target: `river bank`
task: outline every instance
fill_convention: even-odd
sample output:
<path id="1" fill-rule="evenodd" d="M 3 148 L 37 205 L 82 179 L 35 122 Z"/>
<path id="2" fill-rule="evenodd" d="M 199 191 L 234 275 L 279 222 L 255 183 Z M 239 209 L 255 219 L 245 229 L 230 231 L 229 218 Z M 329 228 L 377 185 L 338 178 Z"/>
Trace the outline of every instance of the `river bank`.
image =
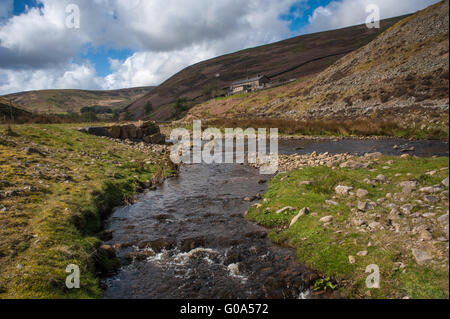
<path id="1" fill-rule="evenodd" d="M 0 127 L 0 239 L 0 298 L 98 298 L 102 296 L 98 276 L 102 273 L 107 273 L 117 267 L 117 260 L 101 249 L 102 240 L 109 238 L 110 233 L 102 231 L 103 221 L 113 207 L 133 202 L 133 196 L 141 190 L 158 184 L 167 176 L 174 175 L 174 168 L 166 158 L 166 150 L 161 146 L 149 146 L 142 143 L 121 142 L 105 138 L 99 138 L 78 132 L 70 125 L 15 125 L 10 133 L 5 126 Z M 81 272 L 81 289 L 66 289 L 66 267 L 70 264 L 78 265 Z"/>
<path id="2" fill-rule="evenodd" d="M 299 261 L 318 271 L 338 289 L 341 296 L 349 298 L 449 298 L 448 241 L 448 158 L 419 158 L 406 154 L 401 157 L 386 157 L 376 153 L 360 156 L 345 154 L 313 154 L 302 155 L 282 155 L 280 159 L 280 173 L 271 180 L 261 203 L 252 206 L 246 217 L 270 230 L 269 237 L 278 244 L 296 249 Z M 380 289 L 367 289 L 366 284 L 366 268 L 371 264 L 380 268 Z M 318 284 L 317 289 L 329 288 L 326 280 Z"/>

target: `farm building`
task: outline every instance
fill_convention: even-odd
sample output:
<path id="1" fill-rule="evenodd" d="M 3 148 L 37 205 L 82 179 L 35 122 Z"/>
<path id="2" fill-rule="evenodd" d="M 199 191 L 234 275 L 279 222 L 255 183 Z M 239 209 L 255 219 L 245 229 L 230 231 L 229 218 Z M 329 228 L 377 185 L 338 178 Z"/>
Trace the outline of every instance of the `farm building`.
<path id="1" fill-rule="evenodd" d="M 269 78 L 263 75 L 258 75 L 257 77 L 244 79 L 245 80 L 240 80 L 232 83 L 231 87 L 230 88 L 230 94 L 234 94 L 251 92 L 259 90 L 267 87 L 267 85 L 271 82 Z"/>

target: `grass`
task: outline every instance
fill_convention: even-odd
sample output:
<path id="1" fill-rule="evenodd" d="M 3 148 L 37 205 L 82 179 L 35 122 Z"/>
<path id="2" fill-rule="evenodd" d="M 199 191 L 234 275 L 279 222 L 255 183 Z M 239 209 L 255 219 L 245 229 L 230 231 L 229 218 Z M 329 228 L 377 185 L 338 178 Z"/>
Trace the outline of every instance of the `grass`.
<path id="1" fill-rule="evenodd" d="M 405 180 L 417 179 L 423 187 L 439 184 L 448 174 L 448 170 L 439 171 L 434 177 L 425 174 L 430 171 L 448 167 L 448 158 L 412 158 L 408 159 L 390 158 L 383 158 L 371 165 L 372 172 L 366 169 L 335 169 L 323 166 L 307 168 L 278 175 L 272 179 L 261 206 L 252 206 L 246 218 L 272 230 L 269 237 L 276 243 L 290 246 L 296 249 L 299 261 L 323 274 L 323 278 L 330 277 L 338 286 L 343 297 L 354 298 L 402 298 L 406 296 L 413 298 L 448 298 L 449 292 L 448 251 L 445 243 L 436 243 L 432 250 L 438 262 L 428 267 L 418 265 L 411 253 L 411 248 L 420 242 L 416 235 L 405 231 L 395 233 L 387 228 L 371 232 L 360 231 L 350 223 L 353 216 L 358 198 L 335 198 L 335 186 L 346 185 L 355 189 L 363 188 L 369 191 L 369 201 L 376 201 L 381 198 L 387 198 L 388 193 L 395 194 L 400 192 L 398 183 Z M 373 264 L 379 265 L 381 274 L 381 289 L 366 289 L 365 281 L 368 275 L 365 271 L 367 266 Z M 387 225 L 389 211 L 384 205 L 378 205 L 373 212 L 367 212 L 364 217 L 369 222 L 377 216 L 383 225 Z M 365 184 L 364 179 L 373 179 L 380 173 L 384 174 L 392 183 L 373 186 Z M 289 228 L 290 220 L 304 207 L 310 207 L 311 214 L 300 217 L 300 221 Z M 448 212 L 448 197 L 436 211 L 438 217 Z M 287 206 L 295 207 L 296 211 L 289 214 L 275 214 L 277 210 Z M 319 218 L 330 215 L 335 218 L 329 227 L 324 227 Z M 417 193 L 407 200 L 416 205 L 415 212 L 425 213 L 413 200 L 419 199 Z M 403 262 L 406 266 L 405 272 L 393 270 L 395 262 Z M 325 204 L 325 200 L 332 199 L 337 202 L 336 206 Z M 383 168 L 389 160 L 395 161 L 388 170 Z M 365 258 L 356 255 L 361 251 L 369 251 Z M 436 229 L 435 236 L 443 236 L 443 229 Z M 356 256 L 355 264 L 349 264 L 349 256 Z M 300 185 L 300 181 L 311 181 L 312 185 Z M 401 206 L 407 202 L 391 201 Z"/>
<path id="2" fill-rule="evenodd" d="M 12 130 L 15 134 L 8 134 L 6 127 L 0 126 L 0 193 L 16 190 L 17 194 L 11 197 L 0 196 L 0 298 L 99 298 L 102 294 L 99 284 L 99 275 L 112 271 L 118 262 L 100 250 L 103 220 L 113 207 L 129 202 L 132 196 L 142 188 L 142 183 L 173 174 L 173 170 L 163 156 L 146 151 L 137 151 L 129 147 L 78 132 L 68 125 L 15 125 Z M 65 285 L 66 267 L 70 264 L 79 265 L 81 272 L 81 289 L 68 290 Z M 42 153 L 27 152 L 26 147 L 32 147 Z"/>
<path id="3" fill-rule="evenodd" d="M 394 121 L 368 119 L 366 120 L 349 120 L 345 121 L 331 120 L 309 121 L 308 122 L 282 119 L 269 119 L 215 119 L 206 121 L 206 126 L 210 127 L 229 128 L 238 128 L 236 127 L 246 128 L 250 127 L 257 128 L 278 128 L 281 135 L 297 135 L 320 136 L 341 136 L 345 137 L 356 136 L 383 136 L 409 138 L 411 137 L 419 139 L 448 139 L 449 133 L 448 126 L 422 127 L 419 124 L 414 127 L 403 127 Z"/>

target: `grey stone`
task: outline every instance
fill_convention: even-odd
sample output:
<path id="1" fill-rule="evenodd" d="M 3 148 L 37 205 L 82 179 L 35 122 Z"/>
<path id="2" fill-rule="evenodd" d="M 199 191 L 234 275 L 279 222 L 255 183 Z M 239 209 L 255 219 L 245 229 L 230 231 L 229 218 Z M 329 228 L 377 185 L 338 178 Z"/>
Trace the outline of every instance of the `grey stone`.
<path id="1" fill-rule="evenodd" d="M 344 186 L 340 185 L 338 185 L 335 189 L 337 195 L 344 196 L 348 195 L 351 190 L 353 190 L 353 187 Z"/>
<path id="2" fill-rule="evenodd" d="M 433 259 L 433 257 L 427 252 L 426 251 L 414 248 L 412 249 L 412 253 L 416 261 L 419 265 L 423 265 L 427 263 Z"/>
<path id="3" fill-rule="evenodd" d="M 369 195 L 369 192 L 367 190 L 363 189 L 358 189 L 356 193 L 357 197 L 359 198 L 363 198 Z"/>
<path id="4" fill-rule="evenodd" d="M 332 216 L 325 216 L 324 218 L 323 216 L 320 220 L 320 222 L 324 223 L 328 223 L 332 221 L 333 221 L 334 217 Z"/>

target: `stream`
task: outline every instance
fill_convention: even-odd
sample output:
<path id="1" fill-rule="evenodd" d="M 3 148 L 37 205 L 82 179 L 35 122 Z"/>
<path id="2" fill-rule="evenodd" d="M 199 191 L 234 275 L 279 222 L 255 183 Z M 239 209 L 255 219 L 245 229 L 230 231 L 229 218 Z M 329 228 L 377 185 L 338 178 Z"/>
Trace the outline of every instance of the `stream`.
<path id="1" fill-rule="evenodd" d="M 244 214 L 254 202 L 245 201 L 246 197 L 260 197 L 266 190 L 266 183 L 271 177 L 259 174 L 259 170 L 243 165 L 232 164 L 212 165 L 182 165 L 179 177 L 167 179 L 158 189 L 142 194 L 135 205 L 115 209 L 105 227 L 113 232 L 113 238 L 104 244 L 121 246 L 118 255 L 124 265 L 115 276 L 105 279 L 104 298 L 147 299 L 248 299 L 263 298 L 284 299 L 311 298 L 310 288 L 318 277 L 316 273 L 297 261 L 295 250 L 273 244 L 267 237 L 267 230 L 244 219 Z M 369 152 L 381 152 L 387 155 L 400 155 L 412 147 L 416 150 L 408 153 L 420 156 L 448 156 L 448 141 L 412 141 L 396 139 L 392 140 L 349 140 L 333 141 L 279 140 L 279 153 L 286 154 L 319 152 L 363 154 Z M 146 258 L 134 258 L 130 260 L 129 255 L 138 252 Z"/>

